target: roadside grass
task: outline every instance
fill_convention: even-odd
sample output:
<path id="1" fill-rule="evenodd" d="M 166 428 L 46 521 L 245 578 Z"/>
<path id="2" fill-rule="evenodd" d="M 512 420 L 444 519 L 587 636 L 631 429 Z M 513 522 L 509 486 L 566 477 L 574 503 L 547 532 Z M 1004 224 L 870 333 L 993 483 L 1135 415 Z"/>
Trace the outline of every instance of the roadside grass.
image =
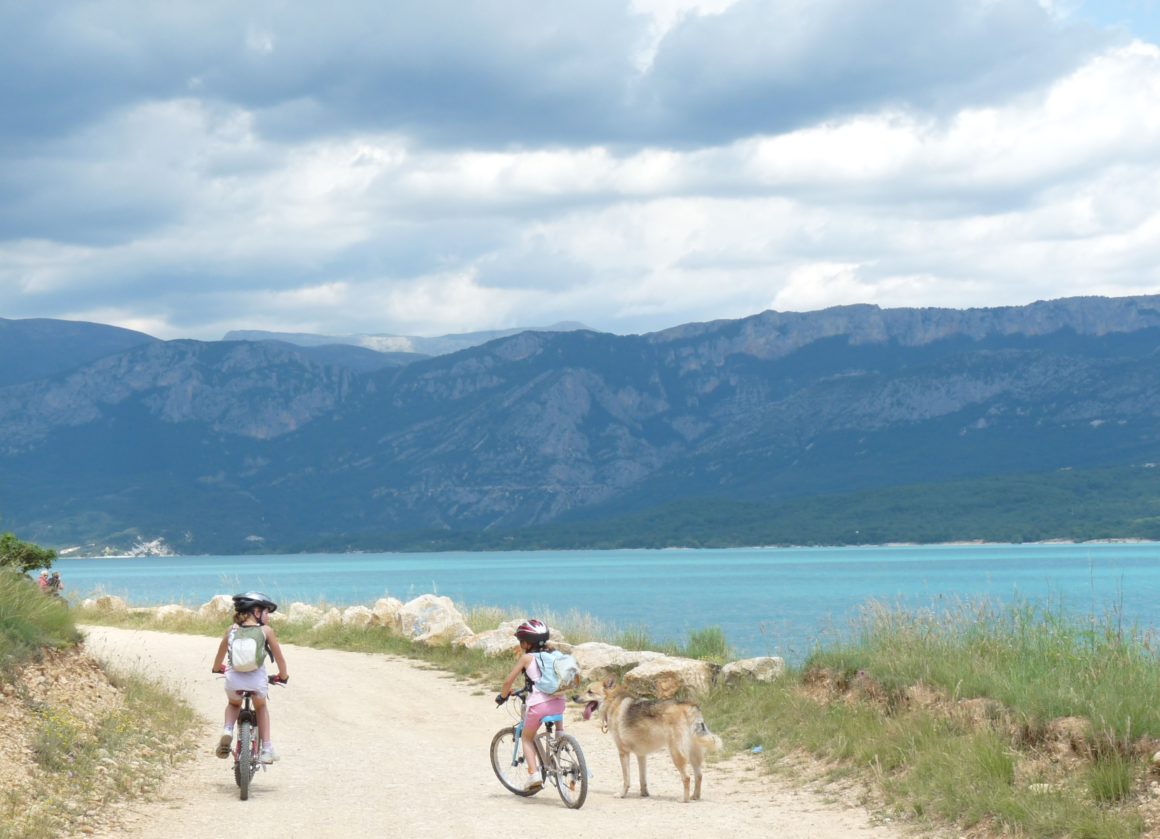
<path id="1" fill-rule="evenodd" d="M 724 736 L 729 750 L 760 751 L 770 770 L 812 780 L 861 784 L 871 805 L 913 825 L 988 835 L 1125 839 L 1143 834 L 1152 769 L 1148 760 L 1160 735 L 1160 711 L 1150 704 L 1160 692 L 1160 671 L 1152 635 L 1110 617 L 1076 619 L 1061 609 L 1026 603 L 1008 605 L 968 601 L 937 612 L 907 612 L 871 602 L 843 640 L 818 650 L 776 682 L 715 688 L 701 703 L 713 729 Z M 416 644 L 381 627 L 308 626 L 281 622 L 276 629 L 286 643 L 397 655 L 420 660 L 469 680 L 494 685 L 512 666 L 509 657 L 489 658 L 470 650 Z M 722 662 L 732 657 L 723 634 L 716 627 L 692 632 L 685 644 L 655 644 L 644 628 L 617 629 L 583 616 L 544 616 L 571 642 L 606 639 L 628 649 L 648 649 Z M 77 610 L 80 621 L 219 636 L 226 627 L 221 619 L 188 618 L 160 624 L 143 612 L 113 613 Z M 497 609 L 467 609 L 469 623 L 479 632 L 513 617 Z M 1055 727 L 1062 718 L 1075 722 L 1063 742 Z"/>
<path id="2" fill-rule="evenodd" d="M 40 661 L 40 667 L 76 667 L 81 660 L 73 650 L 81 639 L 72 614 L 63 602 L 44 595 L 33 581 L 19 573 L 0 568 L 0 681 L 3 685 L 5 737 L 25 740 L 33 763 L 2 775 L 12 782 L 0 790 L 0 839 L 43 839 L 72 834 L 92 822 L 92 816 L 113 801 L 142 795 L 156 788 L 173 763 L 185 758 L 194 721 L 193 710 L 162 687 L 132 675 L 105 674 L 121 695 L 116 707 L 85 717 L 64 701 L 45 701 L 22 678 L 22 665 Z M 46 650 L 57 650 L 46 661 Z"/>
<path id="3" fill-rule="evenodd" d="M 876 799 L 902 817 L 1007 835 L 1107 839 L 1139 836 L 1146 828 L 1141 806 L 1149 802 L 1150 760 L 1160 728 L 1151 700 L 1160 688 L 1160 671 L 1149 633 L 1122 626 L 1114 617 L 1074 619 L 1061 610 L 1023 603 L 1005 606 L 973 601 L 936 612 L 906 612 L 871 603 L 857 621 L 850 640 L 813 653 L 801 667 L 774 686 L 756 685 L 715 692 L 705 704 L 706 713 L 744 748 L 760 747 L 774 772 L 804 753 L 824 767 L 826 777 L 869 780 Z M 1065 736 L 1053 732 L 1053 724 L 1067 717 L 1079 723 L 1067 726 Z"/>
<path id="4" fill-rule="evenodd" d="M 93 816 L 114 801 L 139 798 L 156 791 L 173 766 L 189 758 L 195 746 L 191 736 L 197 722 L 192 709 L 163 686 L 134 675 L 110 673 L 110 680 L 122 691 L 123 705 L 86 724 L 66 707 L 37 707 L 31 746 L 35 763 L 34 784 L 28 789 L 6 791 L 0 803 L 0 839 L 51 839 L 93 826 Z"/>
<path id="5" fill-rule="evenodd" d="M 1115 614 L 1077 618 L 1061 608 L 1026 602 L 1004 605 L 980 601 L 960 603 L 940 612 L 907 613 L 872 602 L 862 612 L 853 641 L 816 653 L 809 661 L 810 666 L 830 668 L 849 677 L 861 670 L 872 673 L 875 681 L 891 695 L 919 682 L 943 689 L 957 698 L 988 697 L 1015 711 L 1032 740 L 1042 734 L 1043 724 L 1059 717 L 1086 717 L 1100 736 L 1101 747 L 1120 748 L 1120 744 L 1147 735 L 1160 738 L 1160 707 L 1153 699 L 1160 694 L 1160 676 L 1154 635 L 1135 626 L 1125 627 Z"/>
<path id="6" fill-rule="evenodd" d="M 45 596 L 39 589 L 36 583 L 20 572 L 0 567 L 0 678 L 4 677 L 17 665 L 36 656 L 42 648 L 62 648 L 74 645 L 81 639 L 70 613 L 63 601 Z"/>

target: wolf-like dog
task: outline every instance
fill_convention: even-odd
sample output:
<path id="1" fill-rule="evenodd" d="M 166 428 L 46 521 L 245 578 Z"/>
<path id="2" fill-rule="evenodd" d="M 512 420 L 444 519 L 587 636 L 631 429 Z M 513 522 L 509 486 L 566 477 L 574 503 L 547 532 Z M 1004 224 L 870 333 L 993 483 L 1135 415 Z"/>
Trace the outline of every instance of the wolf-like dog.
<path id="1" fill-rule="evenodd" d="M 685 802 L 690 801 L 690 778 L 687 769 L 692 768 L 694 783 L 691 799 L 699 800 L 701 796 L 703 762 L 705 753 L 721 748 L 721 740 L 707 728 L 699 707 L 691 702 L 635 698 L 612 678 L 594 683 L 575 699 L 585 705 L 583 717 L 587 720 L 599 709 L 603 730 L 611 732 L 620 757 L 623 779 L 622 798 L 627 796 L 630 784 L 629 755 L 635 754 L 638 761 L 641 797 L 648 797 L 646 762 L 648 754 L 667 747 L 682 780 Z"/>

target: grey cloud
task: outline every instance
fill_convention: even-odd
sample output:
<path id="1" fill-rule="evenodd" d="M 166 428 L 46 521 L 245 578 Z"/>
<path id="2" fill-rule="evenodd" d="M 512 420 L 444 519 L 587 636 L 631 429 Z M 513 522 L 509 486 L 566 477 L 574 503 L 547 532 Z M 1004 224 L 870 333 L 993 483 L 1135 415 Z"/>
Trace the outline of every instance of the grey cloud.
<path id="1" fill-rule="evenodd" d="M 666 37 L 655 60 L 650 84 L 640 90 L 641 105 L 653 111 L 654 128 L 707 142 L 722 142 L 738 136 L 786 131 L 808 122 L 890 106 L 939 113 L 983 102 L 994 103 L 1042 85 L 1073 68 L 1109 40 L 1105 34 L 1077 26 L 1062 28 L 1033 0 L 982 3 L 971 0 L 900 0 L 888 3 L 851 3 L 844 0 L 820 0 L 808 3 L 772 3 L 765 0 L 742 0 L 724 15 L 689 19 Z"/>
<path id="2" fill-rule="evenodd" d="M 652 67 L 642 74 L 634 64 L 648 23 L 614 0 L 554 5 L 531 0 L 501 4 L 450 0 L 339 3 L 326 6 L 220 2 L 151 4 L 111 0 L 95 4 L 4 4 L 0 23 L 8 37 L 0 68 L 8 82 L 0 93 L 0 107 L 15 117 L 4 141 L 54 136 L 142 100 L 192 96 L 254 110 L 263 132 L 290 140 L 359 130 L 398 131 L 428 143 L 454 147 L 558 144 L 717 143 L 763 131 L 785 130 L 830 114 L 864 110 L 893 102 L 918 108 L 946 108 L 1034 87 L 1072 66 L 1106 37 L 1076 28 L 1060 29 L 1033 0 L 853 3 L 837 0 L 796 3 L 743 0 L 721 15 L 689 16 L 663 39 Z"/>

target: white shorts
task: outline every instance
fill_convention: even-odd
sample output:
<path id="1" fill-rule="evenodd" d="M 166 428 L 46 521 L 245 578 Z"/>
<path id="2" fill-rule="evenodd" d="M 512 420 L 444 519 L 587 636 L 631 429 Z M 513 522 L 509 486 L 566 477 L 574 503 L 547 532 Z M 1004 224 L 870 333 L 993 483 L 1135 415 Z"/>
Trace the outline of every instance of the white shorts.
<path id="1" fill-rule="evenodd" d="M 225 676 L 225 690 L 231 698 L 238 699 L 237 693 L 241 691 L 250 691 L 263 698 L 267 697 L 269 682 L 265 667 L 260 667 L 256 670 L 244 672 L 235 671 L 227 668 Z"/>

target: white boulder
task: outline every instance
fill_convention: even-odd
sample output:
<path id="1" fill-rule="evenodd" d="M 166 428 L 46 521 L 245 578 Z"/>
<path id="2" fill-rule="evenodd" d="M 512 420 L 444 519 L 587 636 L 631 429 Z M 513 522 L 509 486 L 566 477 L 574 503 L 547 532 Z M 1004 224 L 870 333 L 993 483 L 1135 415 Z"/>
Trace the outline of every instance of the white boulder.
<path id="1" fill-rule="evenodd" d="M 343 613 L 337 607 L 333 607 L 320 614 L 321 615 L 314 624 L 312 628 L 316 630 L 332 626 L 341 625 L 343 621 Z"/>
<path id="2" fill-rule="evenodd" d="M 171 604 L 158 607 L 153 612 L 153 617 L 156 622 L 164 622 L 176 619 L 185 619 L 195 617 L 198 613 L 184 605 Z"/>
<path id="3" fill-rule="evenodd" d="M 643 662 L 624 675 L 624 684 L 633 695 L 653 697 L 659 699 L 668 699 L 680 696 L 700 695 L 706 693 L 712 685 L 718 670 L 717 666 L 701 660 L 663 656 Z"/>
<path id="4" fill-rule="evenodd" d="M 375 624 L 384 626 L 396 632 L 400 632 L 400 615 L 403 605 L 402 601 L 393 597 L 386 597 L 377 599 L 372 609 L 375 620 Z"/>
<path id="5" fill-rule="evenodd" d="M 520 650 L 519 644 L 514 635 L 514 631 L 522 621 L 517 619 L 502 623 L 496 629 L 458 638 L 452 641 L 452 645 L 480 651 L 488 657 L 513 656 Z"/>
<path id="6" fill-rule="evenodd" d="M 199 607 L 198 612 L 198 616 L 215 618 L 232 617 L 235 613 L 232 597 L 230 595 L 220 594 L 214 596 L 211 600 Z"/>
<path id="7" fill-rule="evenodd" d="M 779 657 L 765 656 L 740 660 L 728 663 L 722 668 L 719 678 L 726 686 L 749 681 L 754 682 L 773 682 L 785 673 L 785 661 Z"/>
<path id="8" fill-rule="evenodd" d="M 102 595 L 95 598 L 83 600 L 82 605 L 87 608 L 93 608 L 105 611 L 123 612 L 128 610 L 128 605 L 124 599 L 114 595 Z"/>
<path id="9" fill-rule="evenodd" d="M 294 602 L 290 606 L 287 612 L 288 621 L 295 623 L 308 623 L 312 625 L 316 623 L 321 619 L 323 614 L 322 610 L 315 606 L 299 602 Z"/>
<path id="10" fill-rule="evenodd" d="M 473 634 L 462 615 L 456 608 L 450 598 L 437 596 L 432 594 L 425 594 L 405 603 L 400 611 L 400 632 L 414 641 L 431 645 L 444 645 L 452 643 L 455 639 L 469 636 Z"/>
<path id="11" fill-rule="evenodd" d="M 576 659 L 581 671 L 582 679 L 589 680 L 601 679 L 611 675 L 618 675 L 625 670 L 650 660 L 665 657 L 661 653 L 649 651 L 629 651 L 617 646 L 601 642 L 585 642 L 571 647 L 570 652 Z"/>
<path id="12" fill-rule="evenodd" d="M 351 606 L 342 611 L 341 621 L 344 626 L 351 626 L 363 628 L 370 626 L 375 621 L 375 616 L 371 609 L 365 606 Z"/>

